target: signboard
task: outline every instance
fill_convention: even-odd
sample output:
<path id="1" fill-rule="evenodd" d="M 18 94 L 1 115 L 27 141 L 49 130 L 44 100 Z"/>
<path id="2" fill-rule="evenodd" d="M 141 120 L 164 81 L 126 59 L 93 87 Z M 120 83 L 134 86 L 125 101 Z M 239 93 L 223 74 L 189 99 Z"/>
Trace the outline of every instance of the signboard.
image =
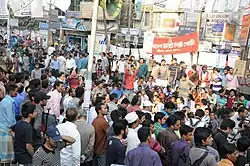
<path id="1" fill-rule="evenodd" d="M 223 40 L 228 41 L 234 41 L 235 34 L 236 30 L 236 25 L 227 23 L 224 29 L 224 31 Z"/>
<path id="2" fill-rule="evenodd" d="M 177 33 L 178 36 L 181 36 L 192 33 L 197 32 L 197 27 L 195 26 L 188 26 L 182 25 L 178 27 L 180 28 L 179 29 Z M 201 37 L 203 33 L 203 28 L 201 27 L 199 31 L 199 37 L 201 40 Z"/>
<path id="3" fill-rule="evenodd" d="M 7 0 L 0 0 L 0 18 L 3 19 L 7 19 L 8 15 L 7 2 Z"/>
<path id="4" fill-rule="evenodd" d="M 223 36 L 224 26 L 224 24 L 230 22 L 231 18 L 232 18 L 232 14 L 230 13 L 211 13 L 207 15 L 207 20 L 210 20 L 207 22 L 206 31 L 205 37 L 213 41 L 221 41 Z"/>
<path id="5" fill-rule="evenodd" d="M 159 55 L 180 54 L 183 53 L 191 52 L 195 52 L 198 51 L 198 47 L 199 43 L 198 39 L 198 35 L 197 33 L 193 33 L 187 35 L 170 38 L 159 38 L 155 37 L 154 40 L 152 48 L 152 54 Z"/>
<path id="6" fill-rule="evenodd" d="M 142 0 L 135 0 L 135 4 L 134 2 L 135 6 L 135 15 L 134 19 L 139 20 L 141 20 L 142 16 Z"/>
<path id="7" fill-rule="evenodd" d="M 44 30 L 48 30 L 49 28 L 49 27 L 48 23 L 39 22 L 39 29 Z"/>
<path id="8" fill-rule="evenodd" d="M 245 75 L 246 61 L 240 60 L 236 60 L 235 63 L 234 67 L 235 71 L 235 74 L 239 77 L 244 77 Z"/>
<path id="9" fill-rule="evenodd" d="M 248 38 L 250 23 L 250 7 L 248 7 L 248 8 L 244 10 L 244 15 L 243 13 L 242 21 L 241 32 L 239 40 L 240 40 L 240 45 L 242 46 L 246 46 L 246 45 Z"/>

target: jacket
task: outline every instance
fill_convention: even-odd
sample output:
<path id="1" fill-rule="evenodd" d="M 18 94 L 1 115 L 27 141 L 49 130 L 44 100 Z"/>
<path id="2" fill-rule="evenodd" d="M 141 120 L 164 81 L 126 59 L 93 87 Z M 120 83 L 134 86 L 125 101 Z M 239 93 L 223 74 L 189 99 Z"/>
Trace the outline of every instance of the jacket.
<path id="1" fill-rule="evenodd" d="M 204 147 L 194 147 L 190 149 L 189 156 L 191 161 L 191 165 L 192 164 L 197 160 L 207 151 L 208 151 L 208 149 Z M 216 166 L 216 162 L 215 157 L 211 154 L 209 153 L 201 163 L 200 166 Z"/>
<path id="2" fill-rule="evenodd" d="M 145 78 L 148 71 L 148 66 L 145 64 L 143 64 L 139 66 L 137 77 L 140 78 L 142 77 Z"/>

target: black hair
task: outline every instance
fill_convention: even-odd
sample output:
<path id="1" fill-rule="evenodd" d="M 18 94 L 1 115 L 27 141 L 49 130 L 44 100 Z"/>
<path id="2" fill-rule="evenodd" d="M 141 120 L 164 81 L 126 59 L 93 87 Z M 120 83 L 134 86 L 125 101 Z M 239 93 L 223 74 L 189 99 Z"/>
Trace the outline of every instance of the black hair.
<path id="1" fill-rule="evenodd" d="M 117 137 L 120 133 L 121 135 L 121 131 L 124 130 L 124 133 L 127 127 L 128 123 L 125 119 L 120 119 L 116 121 L 115 120 L 112 126 L 113 128 L 114 133 Z"/>
<path id="2" fill-rule="evenodd" d="M 36 89 L 32 89 L 28 92 L 29 100 L 32 101 L 33 101 L 34 95 L 35 97 L 36 92 L 38 92 L 38 90 Z"/>
<path id="3" fill-rule="evenodd" d="M 201 99 L 202 104 L 206 106 L 208 103 L 209 102 L 205 99 Z"/>
<path id="4" fill-rule="evenodd" d="M 16 83 L 21 83 L 24 78 L 24 73 L 22 71 L 21 73 L 17 73 L 15 76 L 15 78 L 16 80 L 15 79 Z"/>
<path id="5" fill-rule="evenodd" d="M 103 104 L 104 105 L 103 103 L 102 103 L 98 103 L 97 105 L 96 103 L 95 109 L 97 113 L 97 116 L 99 114 L 99 110 L 101 110 Z"/>
<path id="6" fill-rule="evenodd" d="M 220 157 L 224 159 L 226 159 L 227 158 L 229 154 L 233 154 L 236 150 L 236 146 L 233 144 L 231 144 L 227 142 L 225 142 L 220 149 Z"/>
<path id="7" fill-rule="evenodd" d="M 139 100 L 139 97 L 140 96 L 136 95 L 132 98 L 131 105 L 133 106 L 137 104 Z"/>
<path id="8" fill-rule="evenodd" d="M 235 126 L 235 122 L 233 120 L 229 119 L 225 119 L 221 122 L 220 127 L 220 129 L 225 130 L 227 130 L 227 128 L 233 129 Z"/>
<path id="9" fill-rule="evenodd" d="M 47 74 L 42 74 L 41 77 L 42 82 L 43 80 L 47 79 Z"/>
<path id="10" fill-rule="evenodd" d="M 83 96 L 84 92 L 84 88 L 80 86 L 78 86 L 75 91 L 77 99 L 78 98 L 79 98 Z"/>
<path id="11" fill-rule="evenodd" d="M 121 112 L 117 110 L 113 110 L 115 111 L 112 111 L 110 117 L 111 115 L 111 120 L 114 122 L 120 119 L 122 116 Z"/>
<path id="12" fill-rule="evenodd" d="M 53 86 L 53 89 L 57 89 L 55 88 L 58 87 L 64 83 L 60 81 L 56 81 Z"/>
<path id="13" fill-rule="evenodd" d="M 205 112 L 201 109 L 198 109 L 197 111 L 196 109 L 195 116 L 201 118 L 205 116 Z"/>
<path id="14" fill-rule="evenodd" d="M 245 109 L 246 110 L 248 109 L 245 107 L 241 107 L 238 109 L 238 113 L 244 113 Z"/>
<path id="15" fill-rule="evenodd" d="M 145 120 L 151 120 L 152 118 L 151 114 L 149 113 L 145 113 Z"/>
<path id="16" fill-rule="evenodd" d="M 244 136 L 240 137 L 237 141 L 237 149 L 239 152 L 243 152 L 247 151 L 250 146 L 250 139 L 248 137 Z"/>
<path id="17" fill-rule="evenodd" d="M 130 101 L 126 98 L 124 98 L 121 103 L 122 104 L 130 104 Z"/>
<path id="18" fill-rule="evenodd" d="M 186 119 L 185 118 L 185 113 L 181 111 L 178 111 L 173 114 L 177 116 L 182 120 Z"/>
<path id="19" fill-rule="evenodd" d="M 9 81 L 11 82 L 15 82 L 16 80 L 16 75 L 14 74 L 10 74 L 9 77 Z"/>
<path id="20" fill-rule="evenodd" d="M 66 75 L 65 74 L 64 72 L 60 72 L 58 75 L 58 78 L 62 76 L 62 75 Z"/>
<path id="21" fill-rule="evenodd" d="M 140 120 L 144 115 L 145 117 L 145 113 L 141 111 L 135 111 L 139 118 Z"/>
<path id="22" fill-rule="evenodd" d="M 181 119 L 177 116 L 175 115 L 171 115 L 167 118 L 166 123 L 168 126 L 169 127 L 170 127 L 176 124 L 177 121 Z"/>
<path id="23" fill-rule="evenodd" d="M 142 123 L 143 128 L 144 126 L 147 127 L 151 127 L 149 126 L 155 124 L 153 123 L 155 122 L 149 119 L 148 119 L 146 120 Z"/>
<path id="24" fill-rule="evenodd" d="M 186 135 L 189 133 L 193 132 L 194 129 L 192 127 L 185 125 L 183 125 L 181 126 L 179 131 L 181 136 Z"/>
<path id="25" fill-rule="evenodd" d="M 199 127 L 195 129 L 194 134 L 194 142 L 196 146 L 201 146 L 203 145 L 203 141 L 207 141 L 205 140 L 210 137 L 212 133 L 213 132 L 209 129 L 204 127 Z"/>
<path id="26" fill-rule="evenodd" d="M 112 101 L 117 98 L 118 98 L 118 95 L 116 93 L 112 93 L 111 95 L 110 93 L 110 101 Z"/>
<path id="27" fill-rule="evenodd" d="M 141 127 L 138 131 L 138 137 L 141 143 L 142 142 L 146 142 L 148 138 L 150 135 L 150 131 L 149 127 Z"/>
<path id="28" fill-rule="evenodd" d="M 21 111 L 22 115 L 24 118 L 28 118 L 29 114 L 33 114 L 36 108 L 35 104 L 31 103 L 32 102 L 28 102 L 24 104 L 23 105 Z"/>
<path id="29" fill-rule="evenodd" d="M 18 88 L 17 92 L 20 94 L 23 92 L 24 92 L 24 86 L 22 85 L 21 84 Z"/>
<path id="30" fill-rule="evenodd" d="M 47 89 L 49 85 L 49 80 L 47 79 L 43 79 L 45 80 L 42 80 L 41 86 L 42 88 Z"/>
<path id="31" fill-rule="evenodd" d="M 73 107 L 69 108 L 66 110 L 66 117 L 67 121 L 72 122 L 73 122 L 77 119 L 78 113 L 76 109 L 77 108 L 71 108 Z"/>
<path id="32" fill-rule="evenodd" d="M 13 91 L 19 88 L 18 87 L 18 86 L 14 84 L 11 84 L 6 87 L 6 91 L 8 94 Z"/>
<path id="33" fill-rule="evenodd" d="M 176 108 L 176 105 L 172 102 L 165 102 L 164 107 L 166 109 L 171 109 L 172 110 Z"/>
<path id="34" fill-rule="evenodd" d="M 165 116 L 166 115 L 162 112 L 157 112 L 154 117 L 154 122 L 158 122 L 158 120 L 162 120 Z"/>

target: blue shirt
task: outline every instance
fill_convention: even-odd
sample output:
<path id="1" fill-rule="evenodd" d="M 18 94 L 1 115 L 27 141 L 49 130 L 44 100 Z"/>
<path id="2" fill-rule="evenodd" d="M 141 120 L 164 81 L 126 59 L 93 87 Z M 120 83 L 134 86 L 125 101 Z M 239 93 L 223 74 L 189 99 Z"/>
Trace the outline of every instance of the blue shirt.
<path id="1" fill-rule="evenodd" d="M 162 166 L 162 164 L 159 156 L 156 152 L 152 150 L 148 144 L 144 143 L 140 143 L 137 148 L 133 149 L 132 150 L 128 152 L 127 156 L 125 158 L 124 164 L 127 166 Z"/>
<path id="2" fill-rule="evenodd" d="M 120 99 L 122 97 L 123 93 L 124 93 L 122 87 L 119 91 L 117 88 L 114 88 L 110 94 L 117 94 L 118 95 L 118 99 Z"/>
<path id="3" fill-rule="evenodd" d="M 5 131 L 8 132 L 11 126 L 13 126 L 16 122 L 15 116 L 15 112 L 14 99 L 8 95 L 6 95 L 0 103 L 0 129 L 1 131 Z"/>
<path id="4" fill-rule="evenodd" d="M 81 58 L 79 61 L 78 69 L 86 69 L 88 64 L 88 58 L 87 57 L 85 58 Z"/>
<path id="5" fill-rule="evenodd" d="M 59 70 L 59 60 L 54 61 L 56 60 L 51 60 L 51 68 L 57 70 Z"/>
<path id="6" fill-rule="evenodd" d="M 19 92 L 16 97 L 12 98 L 14 99 L 15 107 L 15 113 L 16 117 L 19 117 L 20 115 L 20 106 L 22 102 L 26 99 L 26 95 L 23 93 L 20 94 Z"/>

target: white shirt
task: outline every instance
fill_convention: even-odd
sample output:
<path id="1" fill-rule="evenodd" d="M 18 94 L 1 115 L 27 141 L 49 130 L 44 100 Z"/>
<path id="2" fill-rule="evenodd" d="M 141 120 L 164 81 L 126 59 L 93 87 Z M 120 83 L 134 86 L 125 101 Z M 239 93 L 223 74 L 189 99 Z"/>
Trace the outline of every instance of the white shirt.
<path id="1" fill-rule="evenodd" d="M 137 147 L 138 147 L 138 146 L 140 143 L 140 141 L 137 134 L 137 130 L 136 129 L 128 128 L 128 134 L 126 139 L 127 141 L 127 143 L 126 156 L 128 152 L 133 149 Z"/>
<path id="2" fill-rule="evenodd" d="M 89 111 L 87 113 L 87 121 L 89 125 L 92 125 L 93 120 L 97 117 L 97 112 L 95 111 L 95 107 L 91 107 Z"/>
<path id="3" fill-rule="evenodd" d="M 68 102 L 72 102 L 73 98 L 72 96 L 67 95 L 64 97 L 63 104 L 64 110 L 65 112 L 68 108 L 70 103 Z"/>
<path id="4" fill-rule="evenodd" d="M 121 73 L 125 73 L 125 63 L 127 62 L 123 61 L 118 61 L 118 65 L 117 63 L 118 68 L 118 72 Z"/>
<path id="5" fill-rule="evenodd" d="M 67 69 L 71 69 L 76 67 L 75 61 L 72 57 L 71 59 L 67 59 L 66 63 L 66 67 Z"/>
<path id="6" fill-rule="evenodd" d="M 51 55 L 55 50 L 55 48 L 50 46 L 48 49 L 48 55 Z"/>
<path id="7" fill-rule="evenodd" d="M 198 120 L 200 119 L 192 118 L 193 123 L 192 124 L 196 126 L 192 126 L 191 123 L 190 119 L 188 119 L 185 123 L 185 125 L 192 127 L 192 128 L 203 127 L 205 126 L 205 122 Z M 198 122 L 199 121 L 201 122 Z"/>
<path id="8" fill-rule="evenodd" d="M 70 136 L 76 140 L 76 142 L 71 145 L 66 147 L 62 149 L 60 153 L 61 159 L 61 166 L 80 166 L 81 145 L 81 138 L 79 133 L 77 129 L 77 127 L 74 123 L 66 121 L 67 122 L 57 125 L 57 127 L 61 135 L 68 136 Z"/>
<path id="9" fill-rule="evenodd" d="M 59 71 L 61 72 L 65 72 L 66 68 L 66 63 L 67 61 L 65 57 L 61 56 L 58 57 L 59 63 Z"/>

